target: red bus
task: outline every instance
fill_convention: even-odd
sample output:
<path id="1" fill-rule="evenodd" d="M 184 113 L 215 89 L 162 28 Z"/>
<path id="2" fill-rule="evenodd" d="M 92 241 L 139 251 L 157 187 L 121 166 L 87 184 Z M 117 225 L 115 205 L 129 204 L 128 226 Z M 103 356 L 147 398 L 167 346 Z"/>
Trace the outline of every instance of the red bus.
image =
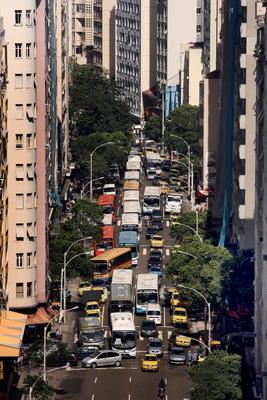
<path id="1" fill-rule="evenodd" d="M 102 229 L 102 239 L 94 243 L 94 255 L 96 256 L 101 254 L 107 250 L 112 249 L 115 247 L 115 231 L 113 226 L 103 226 Z"/>
<path id="2" fill-rule="evenodd" d="M 112 220 L 114 224 L 116 221 L 116 196 L 113 194 L 106 194 L 108 195 L 103 195 L 99 196 L 97 204 L 102 208 L 104 214 L 112 214 Z"/>

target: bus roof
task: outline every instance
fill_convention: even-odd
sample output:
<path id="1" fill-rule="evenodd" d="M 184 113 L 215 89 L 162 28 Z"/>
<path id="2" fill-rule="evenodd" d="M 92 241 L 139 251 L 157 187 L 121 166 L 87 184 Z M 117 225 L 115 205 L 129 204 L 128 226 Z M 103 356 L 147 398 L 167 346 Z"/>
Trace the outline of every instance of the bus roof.
<path id="1" fill-rule="evenodd" d="M 137 213 L 123 213 L 122 215 L 122 219 L 121 223 L 122 227 L 124 225 L 139 225 L 139 214 Z"/>
<path id="2" fill-rule="evenodd" d="M 127 190 L 124 192 L 123 201 L 127 200 L 125 201 L 134 200 L 138 200 L 139 202 L 140 194 L 138 190 Z"/>
<path id="3" fill-rule="evenodd" d="M 146 156 L 147 160 L 149 160 L 162 161 L 162 160 L 159 153 L 154 153 L 156 152 L 151 153 L 149 152 Z"/>
<path id="4" fill-rule="evenodd" d="M 151 289 L 158 290 L 158 276 L 154 274 L 152 274 L 146 273 L 148 274 L 138 274 L 137 277 L 137 286 L 136 290 L 147 290 Z"/>
<path id="5" fill-rule="evenodd" d="M 140 179 L 140 172 L 138 171 L 128 171 L 128 169 L 125 173 L 124 179 L 127 180 L 134 180 L 139 181 Z"/>
<path id="6" fill-rule="evenodd" d="M 122 255 L 125 254 L 131 250 L 130 248 L 124 247 L 126 248 L 121 248 L 117 247 L 109 250 L 107 250 L 103 253 L 92 258 L 91 260 L 92 262 L 103 261 L 108 261 L 112 259 Z"/>
<path id="7" fill-rule="evenodd" d="M 140 171 L 141 167 L 141 162 L 139 161 L 133 160 L 129 160 L 126 164 L 127 171 L 128 170 L 135 170 Z"/>
<path id="8" fill-rule="evenodd" d="M 139 190 L 139 182 L 137 181 L 125 180 L 124 183 L 123 189 L 124 191 L 127 190 Z"/>
<path id="9" fill-rule="evenodd" d="M 107 226 L 103 226 L 102 229 L 102 238 L 105 239 L 114 239 L 114 227 L 109 225 Z"/>
<path id="10" fill-rule="evenodd" d="M 128 312 L 120 312 L 116 313 L 111 313 L 110 315 L 111 325 L 112 331 L 135 331 L 135 328 L 134 321 L 132 313 Z"/>
<path id="11" fill-rule="evenodd" d="M 146 186 L 145 189 L 144 193 L 144 197 L 160 197 L 160 192 L 161 194 L 160 187 L 156 186 Z"/>
<path id="12" fill-rule="evenodd" d="M 100 195 L 97 202 L 98 205 L 101 206 L 113 205 L 115 201 L 115 195 L 113 194 L 106 194 L 104 195 Z"/>
<path id="13" fill-rule="evenodd" d="M 119 246 L 125 246 L 138 245 L 138 236 L 137 232 L 133 231 L 121 231 L 119 234 Z"/>
<path id="14" fill-rule="evenodd" d="M 110 294 L 110 302 L 127 301 L 132 301 L 132 285 L 128 283 L 114 283 L 112 282 Z"/>
<path id="15" fill-rule="evenodd" d="M 129 269 L 117 269 L 113 271 L 112 276 L 112 284 L 127 284 L 132 285 L 133 275 L 133 271 Z"/>
<path id="16" fill-rule="evenodd" d="M 112 221 L 112 214 L 104 214 L 102 221 L 102 224 L 105 226 L 111 226 L 113 222 Z"/>
<path id="17" fill-rule="evenodd" d="M 124 203 L 123 206 L 124 213 L 139 213 L 139 215 L 141 211 L 140 202 L 138 200 L 129 200 Z"/>

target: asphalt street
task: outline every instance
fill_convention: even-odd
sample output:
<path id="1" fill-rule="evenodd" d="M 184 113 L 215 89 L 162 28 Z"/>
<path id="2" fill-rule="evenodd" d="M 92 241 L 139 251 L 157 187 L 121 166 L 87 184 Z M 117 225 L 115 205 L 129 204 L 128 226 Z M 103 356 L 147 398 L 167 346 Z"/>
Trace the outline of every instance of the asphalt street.
<path id="1" fill-rule="evenodd" d="M 82 368 L 73 368 L 68 371 L 59 371 L 62 393 L 55 398 L 59 400 L 65 399 L 86 400 L 150 400 L 158 398 L 158 384 L 161 378 L 165 379 L 167 386 L 165 400 L 181 400 L 188 399 L 189 395 L 190 381 L 186 366 L 171 366 L 168 361 L 168 341 L 173 329 L 171 323 L 171 319 L 169 309 L 162 307 L 162 325 L 158 327 L 159 337 L 163 340 L 164 346 L 164 354 L 160 362 L 159 372 L 142 372 L 141 367 L 141 361 L 146 351 L 148 343 L 148 339 L 139 336 L 137 343 L 137 355 L 136 359 L 123 359 L 122 366 L 118 368 L 103 368 L 95 370 L 86 370 Z M 133 269 L 134 273 L 134 283 L 133 288 L 136 289 L 136 280 L 138 274 L 148 272 L 147 265 L 150 249 L 150 242 L 145 238 L 146 228 L 143 220 L 140 241 L 140 249 L 138 266 Z M 169 220 L 164 216 L 164 230 L 158 233 L 164 238 L 163 259 L 163 274 L 170 257 L 171 250 L 175 243 L 173 239 L 169 236 Z M 102 313 L 102 324 L 105 330 L 105 336 L 107 340 L 109 336 L 108 307 L 108 301 L 104 307 Z M 145 316 L 135 316 L 135 323 L 138 333 Z M 145 185 L 152 185 L 152 182 L 147 182 L 143 176 L 142 180 L 140 197 L 142 200 Z M 117 218 L 117 234 L 120 230 L 120 221 L 121 207 L 119 207 Z M 170 283 L 163 277 L 161 284 L 161 293 L 165 285 Z M 121 195 L 118 203 L 121 205 Z"/>

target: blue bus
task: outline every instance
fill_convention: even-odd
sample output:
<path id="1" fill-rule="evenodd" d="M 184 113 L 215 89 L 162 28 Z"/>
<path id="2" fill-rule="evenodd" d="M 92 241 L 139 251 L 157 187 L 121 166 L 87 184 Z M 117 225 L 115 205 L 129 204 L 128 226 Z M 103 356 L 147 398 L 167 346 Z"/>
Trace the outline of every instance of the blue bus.
<path id="1" fill-rule="evenodd" d="M 126 247 L 131 248 L 132 262 L 132 266 L 137 266 L 138 262 L 139 252 L 139 237 L 136 231 L 121 231 L 119 234 L 119 241 L 118 246 L 121 247 Z"/>

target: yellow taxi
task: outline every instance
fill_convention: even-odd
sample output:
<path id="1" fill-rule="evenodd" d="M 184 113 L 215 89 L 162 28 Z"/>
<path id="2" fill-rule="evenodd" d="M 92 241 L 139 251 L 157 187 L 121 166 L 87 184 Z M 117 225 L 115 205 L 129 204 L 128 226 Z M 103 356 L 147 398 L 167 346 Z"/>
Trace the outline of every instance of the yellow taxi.
<path id="1" fill-rule="evenodd" d="M 97 291 L 101 293 L 100 303 L 102 303 L 102 304 L 106 302 L 107 298 L 107 289 L 101 286 L 90 286 L 88 290 L 93 291 Z"/>
<path id="2" fill-rule="evenodd" d="M 177 335 L 175 338 L 175 345 L 181 347 L 190 347 L 191 345 L 191 337 L 189 337 L 182 335 Z"/>
<path id="3" fill-rule="evenodd" d="M 160 180 L 158 184 L 159 184 L 160 191 L 162 195 L 165 195 L 169 193 L 170 191 L 169 185 L 168 182 L 164 181 L 165 180 Z"/>
<path id="4" fill-rule="evenodd" d="M 170 225 L 173 226 L 178 225 L 179 219 L 180 219 L 179 214 L 180 213 L 171 213 L 170 216 Z"/>
<path id="5" fill-rule="evenodd" d="M 99 318 L 100 318 L 101 314 L 101 309 L 97 301 L 88 301 L 85 306 L 85 310 L 86 316 L 95 316 Z"/>
<path id="6" fill-rule="evenodd" d="M 142 361 L 142 371 L 153 371 L 157 372 L 159 368 L 159 361 L 156 355 L 154 354 L 149 354 L 149 353 L 145 355 Z"/>
<path id="7" fill-rule="evenodd" d="M 173 325 L 181 323 L 186 323 L 187 321 L 187 313 L 185 308 L 183 307 L 174 307 L 172 314 L 172 323 Z"/>
<path id="8" fill-rule="evenodd" d="M 80 283 L 78 290 L 78 296 L 81 297 L 83 296 L 84 292 L 90 290 L 90 283 L 88 281 L 84 281 Z"/>
<path id="9" fill-rule="evenodd" d="M 164 240 L 160 235 L 155 235 L 150 239 L 150 243 L 151 247 L 156 248 L 163 248 Z"/>
<path id="10" fill-rule="evenodd" d="M 176 288 L 175 290 L 172 291 L 171 296 L 171 306 L 174 307 L 178 306 L 180 303 L 180 295 Z"/>

